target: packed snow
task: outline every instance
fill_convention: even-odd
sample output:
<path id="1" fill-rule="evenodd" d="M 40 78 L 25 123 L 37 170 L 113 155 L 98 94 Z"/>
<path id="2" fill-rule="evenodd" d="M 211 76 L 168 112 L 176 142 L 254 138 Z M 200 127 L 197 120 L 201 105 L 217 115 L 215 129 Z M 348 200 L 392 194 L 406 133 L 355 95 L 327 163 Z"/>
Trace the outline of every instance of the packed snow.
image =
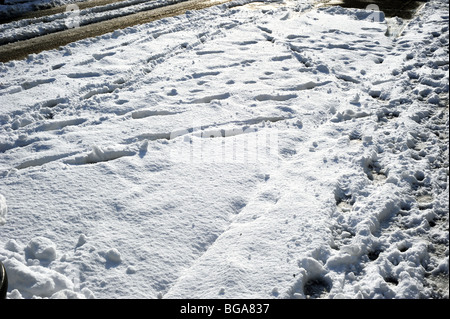
<path id="1" fill-rule="evenodd" d="M 8 298 L 365 298 L 448 298 L 448 217 L 449 213 L 448 128 L 448 0 L 427 1 L 411 21 L 385 17 L 383 12 L 320 5 L 311 0 L 264 2 L 240 0 L 87 39 L 17 61 L 0 64 L 0 260 L 6 267 L 9 281 Z"/>

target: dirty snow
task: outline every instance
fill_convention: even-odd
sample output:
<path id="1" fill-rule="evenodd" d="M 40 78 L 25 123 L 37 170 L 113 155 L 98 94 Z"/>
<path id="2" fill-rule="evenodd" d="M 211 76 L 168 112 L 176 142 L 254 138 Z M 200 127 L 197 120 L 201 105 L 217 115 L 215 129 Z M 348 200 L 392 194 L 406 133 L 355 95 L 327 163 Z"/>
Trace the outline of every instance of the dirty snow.
<path id="1" fill-rule="evenodd" d="M 311 1 L 262 2 L 238 1 L 81 41 L 19 61 L 0 63 L 0 255 L 9 275 L 9 298 L 448 298 L 448 0 L 430 0 L 410 22 L 384 18 L 383 13 L 337 7 L 318 7 Z M 397 25 L 396 33 L 387 29 Z"/>
<path id="2" fill-rule="evenodd" d="M 88 0 L 29 0 L 31 1 L 23 0 L 4 0 L 4 5 L 0 5 L 0 17 L 10 17 L 30 12 L 36 10 L 48 9 L 56 6 L 60 6 L 87 1 Z"/>
<path id="3" fill-rule="evenodd" d="M 67 0 L 66 11 L 48 16 L 33 18 L 27 18 L 0 25 L 0 44 L 6 44 L 28 39 L 39 36 L 60 31 L 103 21 L 153 9 L 186 1 L 187 0 L 158 0 L 154 1 L 140 0 L 133 0 L 121 1 L 101 6 L 80 10 L 73 0 Z M 3 12 L 6 17 L 14 17 L 12 13 Z M 3 6 L 7 8 L 10 6 Z"/>

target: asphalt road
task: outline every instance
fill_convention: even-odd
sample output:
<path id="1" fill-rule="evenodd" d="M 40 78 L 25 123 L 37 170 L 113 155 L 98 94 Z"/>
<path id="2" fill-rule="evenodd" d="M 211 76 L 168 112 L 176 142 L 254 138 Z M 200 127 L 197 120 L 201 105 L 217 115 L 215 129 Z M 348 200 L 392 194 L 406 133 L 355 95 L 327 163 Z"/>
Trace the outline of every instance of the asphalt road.
<path id="1" fill-rule="evenodd" d="M 30 54 L 39 53 L 43 51 L 55 49 L 73 42 L 87 38 L 99 36 L 116 30 L 150 22 L 164 18 L 183 14 L 187 11 L 192 10 L 197 10 L 228 2 L 231 0 L 189 0 L 179 3 L 119 17 L 104 21 L 67 29 L 58 32 L 46 34 L 41 36 L 7 44 L 0 46 L 0 62 L 5 62 L 24 59 Z M 56 8 L 27 14 L 28 18 L 34 14 L 34 17 L 43 16 L 59 13 L 66 11 L 65 7 Z M 94 0 L 84 4 L 84 8 L 103 5 L 111 3 L 118 2 L 118 0 Z"/>
<path id="2" fill-rule="evenodd" d="M 22 19 L 29 19 L 38 18 L 51 15 L 65 12 L 67 7 L 66 4 L 62 6 L 57 6 L 46 9 L 37 10 L 28 12 L 14 14 L 8 17 L 0 17 L 0 24 L 8 23 Z M 81 10 L 98 6 L 102 6 L 110 4 L 119 2 L 123 2 L 125 0 L 87 0 L 89 1 L 77 2 L 76 4 L 80 10 Z"/>

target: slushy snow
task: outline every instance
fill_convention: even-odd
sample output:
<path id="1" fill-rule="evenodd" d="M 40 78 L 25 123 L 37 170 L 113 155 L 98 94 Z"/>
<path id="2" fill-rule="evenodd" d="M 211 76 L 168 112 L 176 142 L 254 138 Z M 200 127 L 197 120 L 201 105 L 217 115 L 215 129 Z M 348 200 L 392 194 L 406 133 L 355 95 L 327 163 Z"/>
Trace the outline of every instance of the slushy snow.
<path id="1" fill-rule="evenodd" d="M 411 21 L 384 17 L 383 12 L 318 6 L 313 0 L 276 2 L 237 1 L 76 42 L 59 49 L 31 55 L 27 59 L 0 64 L 0 259 L 7 269 L 9 280 L 8 298 L 387 298 L 448 298 L 448 132 L 448 0 L 427 1 Z"/>

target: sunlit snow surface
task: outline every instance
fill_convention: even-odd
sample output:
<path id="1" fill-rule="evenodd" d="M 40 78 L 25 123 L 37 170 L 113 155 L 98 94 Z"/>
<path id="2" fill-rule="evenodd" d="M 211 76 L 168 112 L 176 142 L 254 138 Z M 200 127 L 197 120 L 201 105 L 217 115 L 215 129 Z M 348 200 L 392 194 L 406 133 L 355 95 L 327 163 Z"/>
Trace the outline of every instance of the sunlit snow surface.
<path id="1" fill-rule="evenodd" d="M 9 273 L 8 298 L 448 298 L 448 0 L 431 0 L 411 22 L 384 18 L 383 13 L 337 7 L 318 8 L 306 1 L 264 4 L 239 1 L 119 31 L 0 66 L 0 258 Z M 398 32 L 388 32 L 392 24 Z"/>

